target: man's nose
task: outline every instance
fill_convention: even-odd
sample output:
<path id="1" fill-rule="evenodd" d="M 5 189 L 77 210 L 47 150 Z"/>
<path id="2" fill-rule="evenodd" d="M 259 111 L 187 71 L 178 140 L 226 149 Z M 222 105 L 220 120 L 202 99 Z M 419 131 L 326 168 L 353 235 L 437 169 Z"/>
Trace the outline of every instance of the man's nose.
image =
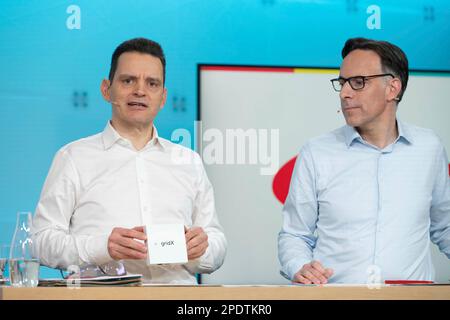
<path id="1" fill-rule="evenodd" d="M 134 87 L 134 92 L 132 92 L 136 95 L 141 96 L 145 95 L 145 83 L 142 81 L 138 81 L 140 80 L 136 81 L 136 85 Z"/>
<path id="2" fill-rule="evenodd" d="M 340 97 L 341 99 L 350 98 L 353 96 L 354 92 L 353 88 L 350 85 L 348 81 L 346 81 L 342 87 L 340 93 Z"/>

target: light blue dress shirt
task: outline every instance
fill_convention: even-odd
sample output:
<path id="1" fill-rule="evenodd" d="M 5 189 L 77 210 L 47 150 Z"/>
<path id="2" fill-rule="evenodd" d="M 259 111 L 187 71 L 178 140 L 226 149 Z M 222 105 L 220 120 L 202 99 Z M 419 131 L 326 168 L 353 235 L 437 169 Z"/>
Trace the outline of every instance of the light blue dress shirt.
<path id="1" fill-rule="evenodd" d="M 301 150 L 295 165 L 288 196 L 283 209 L 283 225 L 278 238 L 279 259 L 281 264 L 281 272 L 291 279 L 303 265 L 317 259 L 325 267 L 334 269 L 334 275 L 329 279 L 329 283 L 371 283 L 370 277 L 379 277 L 380 281 L 391 279 L 434 280 L 435 273 L 430 254 L 430 240 L 439 246 L 440 250 L 450 258 L 450 185 L 448 161 L 444 147 L 433 131 L 397 121 L 399 133 L 396 141 L 382 150 L 364 141 L 355 129 L 349 126 L 344 126 L 329 133 L 310 140 Z"/>

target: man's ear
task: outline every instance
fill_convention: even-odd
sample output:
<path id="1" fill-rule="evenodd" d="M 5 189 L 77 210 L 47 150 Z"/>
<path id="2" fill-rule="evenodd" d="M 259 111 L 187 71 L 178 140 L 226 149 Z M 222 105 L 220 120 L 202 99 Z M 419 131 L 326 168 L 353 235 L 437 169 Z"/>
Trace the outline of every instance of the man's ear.
<path id="1" fill-rule="evenodd" d="M 167 98 L 167 88 L 164 88 L 163 97 L 160 105 L 159 107 L 160 111 L 164 106 L 166 102 Z"/>
<path id="2" fill-rule="evenodd" d="M 100 87 L 101 93 L 103 97 L 106 101 L 111 102 L 110 91 L 110 80 L 106 79 L 103 79 Z"/>
<path id="3" fill-rule="evenodd" d="M 400 79 L 399 78 L 395 78 L 391 80 L 390 83 L 387 88 L 388 92 L 387 93 L 387 99 L 389 102 L 394 100 L 398 100 L 397 96 L 398 97 L 400 93 L 402 88 L 402 84 Z"/>

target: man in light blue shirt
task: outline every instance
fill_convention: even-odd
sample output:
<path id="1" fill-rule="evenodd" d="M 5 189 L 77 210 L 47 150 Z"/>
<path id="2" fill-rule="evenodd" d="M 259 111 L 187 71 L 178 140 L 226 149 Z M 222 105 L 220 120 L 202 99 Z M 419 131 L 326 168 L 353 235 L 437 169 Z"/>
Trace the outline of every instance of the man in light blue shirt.
<path id="1" fill-rule="evenodd" d="M 448 161 L 445 149 L 437 136 L 432 131 L 404 123 L 396 118 L 397 105 L 401 100 L 408 81 L 408 62 L 405 54 L 400 48 L 388 42 L 357 38 L 347 40 L 342 51 L 343 62 L 341 66 L 339 78 L 331 80 L 335 90 L 340 92 L 341 107 L 347 125 L 329 133 L 310 140 L 303 146 L 297 159 L 283 213 L 283 225 L 278 237 L 279 255 L 283 274 L 293 281 L 305 284 L 344 283 L 371 283 L 390 279 L 415 280 L 434 280 L 434 270 L 430 253 L 430 239 L 450 259 L 450 186 Z"/>

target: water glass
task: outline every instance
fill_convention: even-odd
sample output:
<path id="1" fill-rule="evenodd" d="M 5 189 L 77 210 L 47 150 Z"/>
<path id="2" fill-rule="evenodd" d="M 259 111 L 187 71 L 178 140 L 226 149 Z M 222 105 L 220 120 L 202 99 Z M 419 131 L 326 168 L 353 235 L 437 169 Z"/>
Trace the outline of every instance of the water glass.
<path id="1" fill-rule="evenodd" d="M 33 253 L 33 240 L 31 235 L 32 217 L 31 212 L 19 212 L 17 215 L 17 220 L 16 227 L 12 241 L 9 259 L 9 273 L 11 286 L 16 287 L 35 287 L 38 285 L 39 277 L 39 266 L 40 266 L 38 257 Z"/>
<path id="2" fill-rule="evenodd" d="M 8 263 L 10 252 L 10 246 L 6 244 L 0 244 L 0 285 L 1 285 L 5 284 L 8 280 L 6 276 L 6 273 L 8 269 Z"/>

